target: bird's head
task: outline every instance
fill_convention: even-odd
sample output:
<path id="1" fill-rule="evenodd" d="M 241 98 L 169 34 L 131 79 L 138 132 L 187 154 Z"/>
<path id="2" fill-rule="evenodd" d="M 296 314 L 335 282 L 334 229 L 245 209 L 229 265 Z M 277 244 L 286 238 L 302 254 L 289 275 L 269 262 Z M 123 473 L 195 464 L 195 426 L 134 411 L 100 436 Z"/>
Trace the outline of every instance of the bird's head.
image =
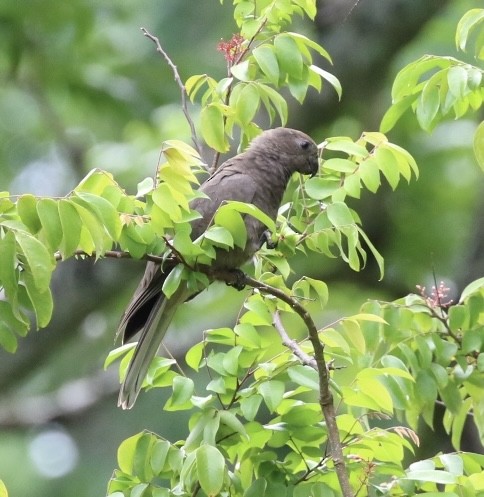
<path id="1" fill-rule="evenodd" d="M 287 128 L 280 127 L 265 131 L 252 142 L 251 147 L 259 148 L 263 149 L 265 154 L 269 155 L 283 165 L 283 167 L 291 173 L 297 172 L 313 176 L 317 173 L 319 165 L 318 156 L 318 149 L 316 143 L 306 134 L 298 130 Z"/>

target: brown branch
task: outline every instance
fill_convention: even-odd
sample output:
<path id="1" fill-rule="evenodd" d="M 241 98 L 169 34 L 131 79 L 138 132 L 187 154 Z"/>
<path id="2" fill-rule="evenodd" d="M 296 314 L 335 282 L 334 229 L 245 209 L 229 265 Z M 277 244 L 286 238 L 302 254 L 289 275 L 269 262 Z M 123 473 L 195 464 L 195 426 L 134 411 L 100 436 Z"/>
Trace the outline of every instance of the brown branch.
<path id="1" fill-rule="evenodd" d="M 102 254 L 102 257 L 108 258 L 123 259 L 132 259 L 131 254 L 127 252 L 116 250 L 108 250 Z M 79 257 L 84 257 L 89 258 L 96 257 L 96 252 L 88 253 L 82 250 L 76 250 L 72 256 Z M 156 262 L 161 263 L 166 259 L 162 257 L 148 254 L 142 259 Z M 54 258 L 56 261 L 60 261 L 64 260 L 62 255 L 59 251 L 54 254 Z"/>
<path id="2" fill-rule="evenodd" d="M 158 37 L 155 36 L 150 33 L 143 27 L 141 27 L 142 34 L 149 39 L 155 44 L 157 52 L 161 54 L 173 72 L 174 78 L 181 92 L 181 97 L 182 109 L 191 131 L 191 137 L 195 148 L 201 156 L 200 146 L 198 140 L 194 123 L 188 111 L 187 100 L 187 94 L 185 86 L 179 74 L 177 67 L 170 58 L 166 52 L 162 47 Z"/>

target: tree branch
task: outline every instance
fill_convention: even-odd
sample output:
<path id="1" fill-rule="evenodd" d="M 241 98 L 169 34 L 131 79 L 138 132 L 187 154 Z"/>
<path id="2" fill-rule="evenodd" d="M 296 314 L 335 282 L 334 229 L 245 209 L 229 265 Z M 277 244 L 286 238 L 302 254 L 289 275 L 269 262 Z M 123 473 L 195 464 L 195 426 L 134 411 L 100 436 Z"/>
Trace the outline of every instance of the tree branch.
<path id="1" fill-rule="evenodd" d="M 318 331 L 314 322 L 309 314 L 299 301 L 277 288 L 273 287 L 244 274 L 244 281 L 247 285 L 257 289 L 262 292 L 272 295 L 289 305 L 301 318 L 304 322 L 309 334 L 309 339 L 313 345 L 314 353 L 314 359 L 318 370 L 320 394 L 319 401 L 328 431 L 328 437 L 331 453 L 343 497 L 353 497 L 354 495 L 352 491 L 345 465 L 341 442 L 339 436 L 339 431 L 336 422 L 336 415 L 333 401 L 333 397 L 329 387 L 329 371 L 324 356 L 324 347 L 319 338 Z M 234 274 L 230 271 L 215 271 L 211 273 L 215 279 L 220 280 L 232 285 L 234 281 Z M 237 279 L 240 283 L 240 274 Z"/>
<path id="2" fill-rule="evenodd" d="M 180 89 L 181 93 L 181 97 L 182 109 L 191 131 L 191 135 L 194 146 L 198 153 L 201 155 L 201 151 L 196 132 L 195 126 L 187 107 L 187 94 L 186 89 L 179 74 L 177 67 L 170 58 L 166 52 L 162 47 L 158 38 L 150 33 L 142 26 L 141 30 L 144 36 L 151 40 L 155 44 L 157 52 L 161 54 L 171 69 L 173 73 L 175 81 Z"/>

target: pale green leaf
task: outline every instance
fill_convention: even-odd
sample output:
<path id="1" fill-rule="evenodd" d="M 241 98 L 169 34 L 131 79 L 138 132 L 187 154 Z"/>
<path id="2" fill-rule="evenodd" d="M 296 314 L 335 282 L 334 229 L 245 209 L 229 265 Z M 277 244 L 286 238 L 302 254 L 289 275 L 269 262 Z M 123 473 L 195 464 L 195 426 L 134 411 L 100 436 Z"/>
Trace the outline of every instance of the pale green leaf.
<path id="1" fill-rule="evenodd" d="M 202 108 L 200 118 L 202 135 L 208 146 L 219 152 L 224 152 L 228 150 L 228 145 L 225 138 L 224 125 L 224 118 L 222 112 L 218 106 L 211 104 Z"/>
<path id="2" fill-rule="evenodd" d="M 210 445 L 203 445 L 196 450 L 196 459 L 198 479 L 201 488 L 206 495 L 211 496 L 218 495 L 223 486 L 225 473 L 225 460 L 223 456 L 217 448 Z"/>
<path id="3" fill-rule="evenodd" d="M 41 292 L 45 291 L 49 286 L 52 273 L 55 267 L 54 259 L 43 244 L 33 236 L 25 232 L 19 230 L 15 234 L 16 241 L 19 247 L 19 258 L 33 279 L 33 283 L 37 289 Z"/>
<path id="4" fill-rule="evenodd" d="M 309 69 L 327 81 L 333 87 L 337 94 L 340 100 L 342 96 L 342 87 L 340 81 L 332 74 L 325 70 L 314 65 L 311 65 Z"/>
<path id="5" fill-rule="evenodd" d="M 264 74 L 267 78 L 269 82 L 275 86 L 278 86 L 279 78 L 279 67 L 276 55 L 275 55 L 273 46 L 267 44 L 263 44 L 255 48 L 252 53 L 257 63 Z"/>
<path id="6" fill-rule="evenodd" d="M 455 40 L 457 48 L 459 48 L 463 51 L 465 51 L 468 39 L 470 32 L 484 20 L 484 9 L 479 9 L 475 8 L 467 11 L 460 20 L 457 27 Z"/>
<path id="7" fill-rule="evenodd" d="M 58 203 L 59 216 L 62 228 L 62 240 L 60 246 L 60 251 L 64 259 L 73 255 L 79 244 L 82 226 L 82 222 L 77 211 L 71 201 L 62 198 Z"/>

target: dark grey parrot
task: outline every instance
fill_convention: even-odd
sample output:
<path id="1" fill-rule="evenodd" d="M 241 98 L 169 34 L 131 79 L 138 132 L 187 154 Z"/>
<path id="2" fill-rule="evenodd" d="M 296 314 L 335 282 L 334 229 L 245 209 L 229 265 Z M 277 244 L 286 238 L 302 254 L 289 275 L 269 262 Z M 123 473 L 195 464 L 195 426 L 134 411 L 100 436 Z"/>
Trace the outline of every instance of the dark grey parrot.
<path id="1" fill-rule="evenodd" d="M 230 200 L 253 204 L 275 221 L 288 181 L 295 172 L 313 175 L 318 171 L 318 151 L 315 142 L 306 134 L 297 130 L 281 127 L 264 132 L 254 139 L 247 150 L 223 163 L 199 188 L 208 198 L 196 198 L 190 203 L 191 208 L 199 212 L 202 216 L 192 222 L 191 238 L 195 240 L 207 229 L 222 202 Z M 118 404 L 126 409 L 133 406 L 152 360 L 155 356 L 170 323 L 178 307 L 194 295 L 183 281 L 171 297 L 167 299 L 162 291 L 163 282 L 176 264 L 169 261 L 162 265 L 149 261 L 146 266 L 145 272 L 123 316 L 117 332 L 123 337 L 123 343 L 140 331 L 140 336 L 120 390 Z M 235 247 L 229 250 L 218 249 L 211 267 L 216 270 L 237 269 L 252 257 L 265 240 L 266 227 L 254 217 L 245 214 L 247 237 L 245 249 Z"/>

